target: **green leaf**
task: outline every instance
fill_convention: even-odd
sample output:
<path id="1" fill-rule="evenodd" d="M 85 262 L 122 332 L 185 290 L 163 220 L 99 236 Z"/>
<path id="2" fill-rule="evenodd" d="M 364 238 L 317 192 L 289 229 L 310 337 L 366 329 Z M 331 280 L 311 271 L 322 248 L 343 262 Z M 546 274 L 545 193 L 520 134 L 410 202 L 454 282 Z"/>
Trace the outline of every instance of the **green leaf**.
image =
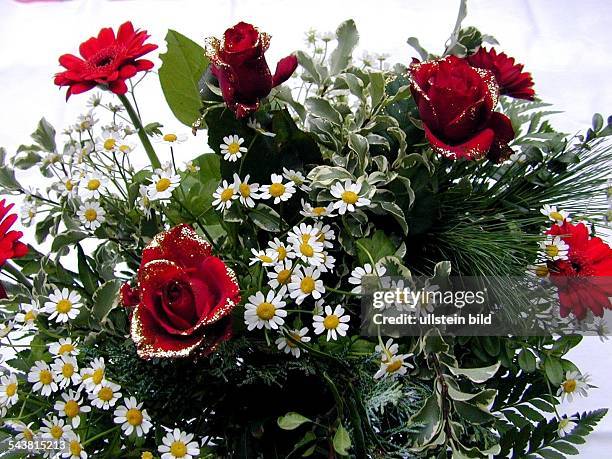
<path id="1" fill-rule="evenodd" d="M 454 400 L 454 404 L 455 408 L 461 419 L 463 419 L 475 424 L 484 424 L 495 420 L 496 418 L 491 414 L 477 406 L 467 402 Z"/>
<path id="2" fill-rule="evenodd" d="M 380 207 L 392 215 L 401 227 L 404 234 L 408 234 L 408 227 L 403 210 L 396 204 L 391 202 L 383 202 L 379 203 Z"/>
<path id="3" fill-rule="evenodd" d="M 526 349 L 522 349 L 518 356 L 518 361 L 520 368 L 529 373 L 535 371 L 536 367 L 536 360 L 534 354 L 530 350 Z"/>
<path id="4" fill-rule="evenodd" d="M 310 75 L 315 82 L 320 85 L 322 79 L 320 74 L 317 69 L 316 65 L 311 57 L 302 51 L 297 51 L 296 55 L 299 63 Z"/>
<path id="5" fill-rule="evenodd" d="M 256 226 L 266 231 L 273 232 L 280 232 L 280 217 L 278 213 L 267 205 L 261 203 L 255 208 L 250 210 L 249 217 Z"/>
<path id="6" fill-rule="evenodd" d="M 312 115 L 325 119 L 337 125 L 342 125 L 342 117 L 340 113 L 334 108 L 328 100 L 320 97 L 311 97 L 305 100 L 305 105 L 306 107 Z"/>
<path id="7" fill-rule="evenodd" d="M 383 231 L 377 230 L 371 238 L 364 238 L 357 240 L 357 253 L 360 264 L 371 263 L 371 262 L 368 252 L 372 257 L 375 263 L 381 259 L 388 256 L 394 255 L 396 249 L 395 245 Z"/>
<path id="8" fill-rule="evenodd" d="M 344 168 L 335 166 L 317 166 L 308 173 L 308 178 L 311 182 L 315 182 L 322 187 L 327 187 L 337 181 L 350 180 L 355 180 L 354 176 Z"/>
<path id="9" fill-rule="evenodd" d="M 57 235 L 54 240 L 51 248 L 52 252 L 56 252 L 62 248 L 80 241 L 88 237 L 90 235 L 78 230 L 71 230 Z"/>
<path id="10" fill-rule="evenodd" d="M 105 283 L 96 290 L 92 297 L 93 303 L 92 314 L 101 323 L 108 315 L 113 308 L 117 306 L 119 300 L 118 295 L 122 282 L 115 279 Z"/>
<path id="11" fill-rule="evenodd" d="M 546 375 L 549 380 L 553 385 L 558 386 L 563 382 L 563 368 L 561 363 L 559 359 L 555 357 L 549 356 L 544 360 L 544 368 Z"/>
<path id="12" fill-rule="evenodd" d="M 31 134 L 32 139 L 45 151 L 50 152 L 55 152 L 56 150 L 55 133 L 56 135 L 55 129 L 48 122 L 45 118 L 42 118 L 38 124 L 37 130 Z"/>
<path id="13" fill-rule="evenodd" d="M 370 75 L 370 90 L 371 104 L 373 108 L 377 106 L 381 101 L 385 93 L 385 82 L 383 73 L 379 72 L 371 72 Z"/>
<path id="14" fill-rule="evenodd" d="M 333 439 L 333 443 L 334 449 L 337 453 L 344 456 L 348 455 L 349 450 L 351 446 L 351 440 L 348 431 L 340 424 L 334 435 Z"/>
<path id="15" fill-rule="evenodd" d="M 8 191 L 21 191 L 21 186 L 17 180 L 16 181 L 14 170 L 7 166 L 0 166 L 0 187 Z"/>
<path id="16" fill-rule="evenodd" d="M 330 57 L 330 75 L 336 75 L 349 66 L 353 52 L 359 41 L 359 35 L 354 21 L 351 19 L 341 23 L 336 31 L 336 35 L 338 44 L 337 48 L 333 51 Z"/>
<path id="17" fill-rule="evenodd" d="M 308 422 L 312 422 L 308 417 L 303 416 L 296 412 L 290 412 L 285 415 L 278 418 L 277 423 L 280 428 L 284 430 L 293 430 L 297 428 L 303 424 Z"/>
<path id="18" fill-rule="evenodd" d="M 98 286 L 98 282 L 97 278 L 94 273 L 90 267 L 86 256 L 80 244 L 77 243 L 78 265 L 79 277 L 86 291 L 90 294 L 94 293 Z"/>
<path id="19" fill-rule="evenodd" d="M 176 118 L 184 124 L 191 127 L 192 123 L 199 118 L 202 105 L 198 83 L 209 64 L 209 59 L 204 55 L 204 50 L 201 46 L 174 30 L 169 30 L 166 36 L 167 52 L 160 55 L 163 64 L 159 70 L 159 78 L 164 95 L 169 106 Z"/>
<path id="20" fill-rule="evenodd" d="M 12 162 L 15 167 L 24 170 L 26 170 L 32 167 L 41 161 L 41 156 L 37 153 L 33 151 L 29 151 L 25 152 L 21 152 L 24 154 L 18 154 L 12 158 Z"/>
<path id="21" fill-rule="evenodd" d="M 464 376 L 468 378 L 472 381 L 476 383 L 483 383 L 493 377 L 500 367 L 500 362 L 490 366 L 478 368 L 459 368 L 446 365 L 448 368 L 455 376 L 460 375 Z"/>

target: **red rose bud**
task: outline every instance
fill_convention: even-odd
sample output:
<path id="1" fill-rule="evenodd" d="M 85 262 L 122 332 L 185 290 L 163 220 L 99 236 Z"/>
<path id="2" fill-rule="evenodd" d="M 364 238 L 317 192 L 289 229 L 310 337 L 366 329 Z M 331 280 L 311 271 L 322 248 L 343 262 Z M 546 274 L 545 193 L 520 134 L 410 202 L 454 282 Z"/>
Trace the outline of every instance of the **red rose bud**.
<path id="1" fill-rule="evenodd" d="M 559 236 L 569 247 L 567 259 L 563 260 L 549 261 L 548 266 L 551 281 L 558 287 L 561 317 L 566 317 L 571 311 L 577 319 L 584 319 L 589 309 L 595 316 L 601 317 L 605 309 L 612 309 L 609 298 L 612 297 L 612 249 L 600 237 L 590 237 L 587 227 L 583 223 L 575 224 L 565 221 L 560 225 L 555 224 L 545 233 L 554 236 Z"/>
<path id="2" fill-rule="evenodd" d="M 516 63 L 514 58 L 508 56 L 504 53 L 497 54 L 496 50 L 492 48 L 489 51 L 481 47 L 475 54 L 467 57 L 469 64 L 474 67 L 491 71 L 495 77 L 496 81 L 500 88 L 500 93 L 515 98 L 530 100 L 534 99 L 535 93 L 533 86 L 534 84 L 530 73 L 523 71 L 523 65 Z"/>
<path id="3" fill-rule="evenodd" d="M 59 59 L 59 63 L 68 70 L 55 74 L 55 84 L 59 86 L 68 86 L 66 100 L 73 94 L 83 93 L 99 85 L 119 95 L 125 94 L 128 90 L 124 80 L 134 77 L 138 72 L 149 70 L 153 68 L 153 62 L 139 57 L 157 49 L 157 45 L 144 43 L 149 36 L 146 31 L 134 30 L 132 23 L 128 21 L 120 26 L 116 36 L 111 28 L 102 28 L 97 37 L 91 37 L 80 45 L 79 51 L 82 58 L 69 54 L 62 55 Z"/>
<path id="4" fill-rule="evenodd" d="M 510 120 L 504 115 L 494 111 L 498 98 L 498 87 L 491 72 L 471 67 L 465 60 L 452 56 L 441 59 L 420 63 L 413 63 L 410 67 L 411 91 L 424 126 L 425 134 L 434 151 L 452 159 L 464 158 L 471 159 L 478 159 L 486 155 L 493 161 L 501 160 L 511 152 L 507 143 L 514 138 L 514 132 Z"/>
<path id="5" fill-rule="evenodd" d="M 234 272 L 218 258 L 211 255 L 211 246 L 188 225 L 182 224 L 157 235 L 149 245 L 144 249 L 138 275 L 140 290 L 140 299 L 134 310 L 131 321 L 131 336 L 136 345 L 139 356 L 143 358 L 172 358 L 205 355 L 215 350 L 220 343 L 231 336 L 231 312 L 240 300 L 238 284 Z"/>
<path id="6" fill-rule="evenodd" d="M 269 46 L 270 38 L 268 34 L 260 32 L 251 24 L 241 22 L 226 30 L 222 41 L 213 37 L 208 39 L 207 54 L 211 61 L 211 72 L 217 78 L 225 103 L 235 114 L 237 118 L 246 117 L 258 109 L 260 100 L 268 95 L 273 87 L 280 85 L 292 75 L 298 65 L 297 58 L 291 54 L 279 61 L 274 75 L 272 75 L 265 58 L 265 53 Z"/>
<path id="7" fill-rule="evenodd" d="M 136 288 L 132 288 L 128 283 L 124 283 L 121 287 L 119 293 L 119 298 L 120 302 L 124 307 L 129 308 L 136 306 L 140 300 L 140 291 Z"/>

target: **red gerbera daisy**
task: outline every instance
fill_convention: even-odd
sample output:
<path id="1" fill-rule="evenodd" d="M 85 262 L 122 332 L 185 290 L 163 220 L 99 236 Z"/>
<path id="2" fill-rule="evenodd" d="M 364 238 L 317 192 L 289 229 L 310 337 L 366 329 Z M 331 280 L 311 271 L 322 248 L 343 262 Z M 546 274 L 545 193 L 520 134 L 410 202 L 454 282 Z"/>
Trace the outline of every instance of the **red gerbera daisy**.
<path id="1" fill-rule="evenodd" d="M 149 36 L 146 31 L 134 30 L 132 23 L 128 21 L 120 26 L 116 36 L 112 28 L 102 28 L 97 37 L 91 37 L 80 45 L 79 49 L 82 59 L 71 54 L 64 54 L 59 59 L 59 63 L 68 70 L 55 74 L 55 84 L 59 86 L 68 86 L 67 99 L 73 94 L 83 93 L 99 85 L 119 95 L 125 94 L 127 90 L 125 80 L 135 76 L 138 72 L 150 70 L 154 66 L 151 61 L 138 58 L 156 49 L 157 45 L 144 43 Z"/>
<path id="2" fill-rule="evenodd" d="M 595 316 L 603 316 L 603 309 L 612 309 L 609 297 L 612 297 L 612 249 L 600 237 L 590 237 L 587 227 L 581 223 L 576 225 L 565 221 L 562 226 L 555 225 L 546 233 L 555 236 L 560 236 L 569 246 L 568 259 L 549 262 L 549 268 L 551 279 L 559 289 L 559 297 L 561 309 L 561 314 L 564 318 L 571 312 L 579 319 L 584 319 L 587 310 L 591 310 Z"/>
<path id="3" fill-rule="evenodd" d="M 9 259 L 21 257 L 26 255 L 28 251 L 28 247 L 23 243 L 18 240 L 24 235 L 21 231 L 9 230 L 18 218 L 15 213 L 7 215 L 14 205 L 15 204 L 5 205 L 6 201 L 4 199 L 0 201 L 0 267 Z"/>
<path id="4" fill-rule="evenodd" d="M 494 75 L 500 88 L 501 94 L 520 99 L 533 100 L 535 95 L 531 74 L 527 72 L 523 72 L 523 65 L 516 63 L 514 58 L 508 56 L 504 53 L 497 54 L 494 48 L 487 50 L 482 47 L 474 54 L 466 58 L 472 67 L 484 69 L 491 71 Z"/>

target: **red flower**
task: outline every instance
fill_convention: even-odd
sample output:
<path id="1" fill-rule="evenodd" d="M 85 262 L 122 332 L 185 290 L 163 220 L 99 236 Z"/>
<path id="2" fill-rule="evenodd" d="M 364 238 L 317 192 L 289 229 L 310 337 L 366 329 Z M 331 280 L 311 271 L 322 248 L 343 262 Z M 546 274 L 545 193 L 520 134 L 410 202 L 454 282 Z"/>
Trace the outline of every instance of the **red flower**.
<path id="1" fill-rule="evenodd" d="M 603 316 L 603 309 L 612 309 L 609 298 L 612 297 L 612 249 L 598 237 L 590 237 L 587 227 L 581 223 L 575 225 L 565 221 L 562 226 L 555 225 L 546 233 L 555 236 L 560 236 L 565 243 L 569 245 L 568 259 L 549 262 L 550 279 L 558 287 L 561 310 L 561 316 L 565 317 L 571 312 L 579 319 L 584 319 L 587 310 L 591 310 L 595 316 Z"/>
<path id="2" fill-rule="evenodd" d="M 267 33 L 261 33 L 251 24 L 241 22 L 225 31 L 223 41 L 213 37 L 208 39 L 207 53 L 211 61 L 211 71 L 218 80 L 225 104 L 235 113 L 237 118 L 243 118 L 257 110 L 260 100 L 268 95 L 273 87 L 278 86 L 289 78 L 297 67 L 297 59 L 294 55 L 290 55 L 280 60 L 277 65 L 275 74 L 272 75 L 265 58 L 265 53 L 269 47 L 270 37 Z"/>
<path id="3" fill-rule="evenodd" d="M 71 54 L 64 54 L 59 59 L 59 63 L 68 70 L 55 74 L 55 84 L 59 86 L 68 86 L 66 100 L 73 94 L 83 93 L 99 85 L 119 95 L 127 93 L 125 80 L 135 76 L 138 72 L 150 70 L 154 66 L 151 61 L 138 58 L 156 49 L 157 45 L 144 43 L 149 36 L 146 31 L 134 30 L 132 23 L 128 21 L 120 26 L 116 36 L 112 28 L 102 28 L 97 37 L 91 37 L 80 45 L 79 51 L 83 59 Z"/>
<path id="4" fill-rule="evenodd" d="M 28 246 L 18 240 L 24 235 L 21 231 L 9 230 L 18 218 L 17 214 L 7 214 L 13 208 L 14 204 L 6 206 L 6 202 L 3 198 L 0 202 L 0 266 L 4 264 L 9 259 L 22 257 L 26 255 L 28 251 Z"/>
<path id="5" fill-rule="evenodd" d="M 454 159 L 462 158 L 477 159 L 487 154 L 490 159 L 496 161 L 509 155 L 511 151 L 507 144 L 515 135 L 509 119 L 504 115 L 494 111 L 498 98 L 498 88 L 491 72 L 471 67 L 465 60 L 452 56 L 441 59 L 422 63 L 415 62 L 410 66 L 411 91 L 418 108 L 427 138 L 434 150 L 447 157 Z"/>
<path id="6" fill-rule="evenodd" d="M 157 235 L 143 252 L 138 275 L 138 292 L 126 289 L 122 293 L 123 300 L 127 291 L 130 301 L 139 295 L 139 302 L 134 309 L 131 321 L 131 335 L 136 345 L 139 356 L 147 359 L 157 357 L 180 357 L 205 355 L 215 350 L 220 342 L 231 337 L 231 311 L 240 300 L 239 289 L 235 275 L 220 259 L 211 255 L 211 247 L 188 225 L 182 224 Z"/>
<path id="7" fill-rule="evenodd" d="M 500 93 L 511 97 L 529 100 L 533 100 L 535 95 L 531 74 L 527 72 L 523 72 L 523 65 L 515 63 L 515 59 L 503 53 L 498 54 L 494 48 L 487 50 L 481 47 L 475 54 L 467 57 L 468 62 L 474 67 L 488 70 L 492 72 L 500 88 Z"/>

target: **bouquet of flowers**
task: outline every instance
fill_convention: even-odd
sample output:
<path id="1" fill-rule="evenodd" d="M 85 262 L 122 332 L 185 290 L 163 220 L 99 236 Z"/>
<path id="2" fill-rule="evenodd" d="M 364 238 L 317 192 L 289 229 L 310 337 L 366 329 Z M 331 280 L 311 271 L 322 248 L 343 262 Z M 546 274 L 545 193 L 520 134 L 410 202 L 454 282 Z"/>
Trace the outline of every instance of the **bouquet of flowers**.
<path id="1" fill-rule="evenodd" d="M 607 410 L 561 415 L 559 401 L 588 394 L 590 378 L 563 356 L 581 340 L 580 334 L 524 336 L 449 336 L 434 329 L 415 337 L 361 334 L 361 306 L 371 279 L 426 277 L 432 290 L 450 276 L 529 276 L 535 282 L 554 286 L 558 299 L 557 316 L 604 335 L 603 315 L 611 306 L 612 249 L 594 233 L 611 219 L 609 174 L 611 121 L 595 115 L 587 134 L 569 137 L 548 123 L 549 106 L 536 98 L 532 77 L 489 36 L 463 24 L 464 2 L 456 26 L 440 55 L 425 51 L 414 37 L 408 40 L 420 56 L 390 67 L 387 56 L 353 58 L 359 37 L 354 21 L 343 22 L 334 34 L 307 33 L 307 48 L 279 60 L 273 73 L 265 59 L 271 36 L 242 21 L 201 45 L 170 29 L 158 72 L 147 56 L 158 48 L 145 32 L 126 22 L 117 29 L 106 28 L 79 45 L 79 55 L 61 55 L 55 80 L 73 104 L 92 89 L 88 112 L 59 134 L 43 117 L 28 143 L 11 155 L 0 149 L 0 188 L 3 194 L 23 197 L 22 224 L 35 226 L 35 240 L 28 244 L 14 226 L 18 217 L 5 200 L 0 202 L 1 321 L 0 448 L 3 457 L 123 458 L 414 457 L 563 457 L 574 453 Z M 157 77 L 172 113 L 212 151 L 193 158 L 182 144 L 188 134 L 169 130 L 140 111 L 136 93 L 141 79 Z M 40 188 L 22 186 L 21 170 L 40 170 Z M 420 300 L 414 313 L 427 314 L 436 306 Z"/>

